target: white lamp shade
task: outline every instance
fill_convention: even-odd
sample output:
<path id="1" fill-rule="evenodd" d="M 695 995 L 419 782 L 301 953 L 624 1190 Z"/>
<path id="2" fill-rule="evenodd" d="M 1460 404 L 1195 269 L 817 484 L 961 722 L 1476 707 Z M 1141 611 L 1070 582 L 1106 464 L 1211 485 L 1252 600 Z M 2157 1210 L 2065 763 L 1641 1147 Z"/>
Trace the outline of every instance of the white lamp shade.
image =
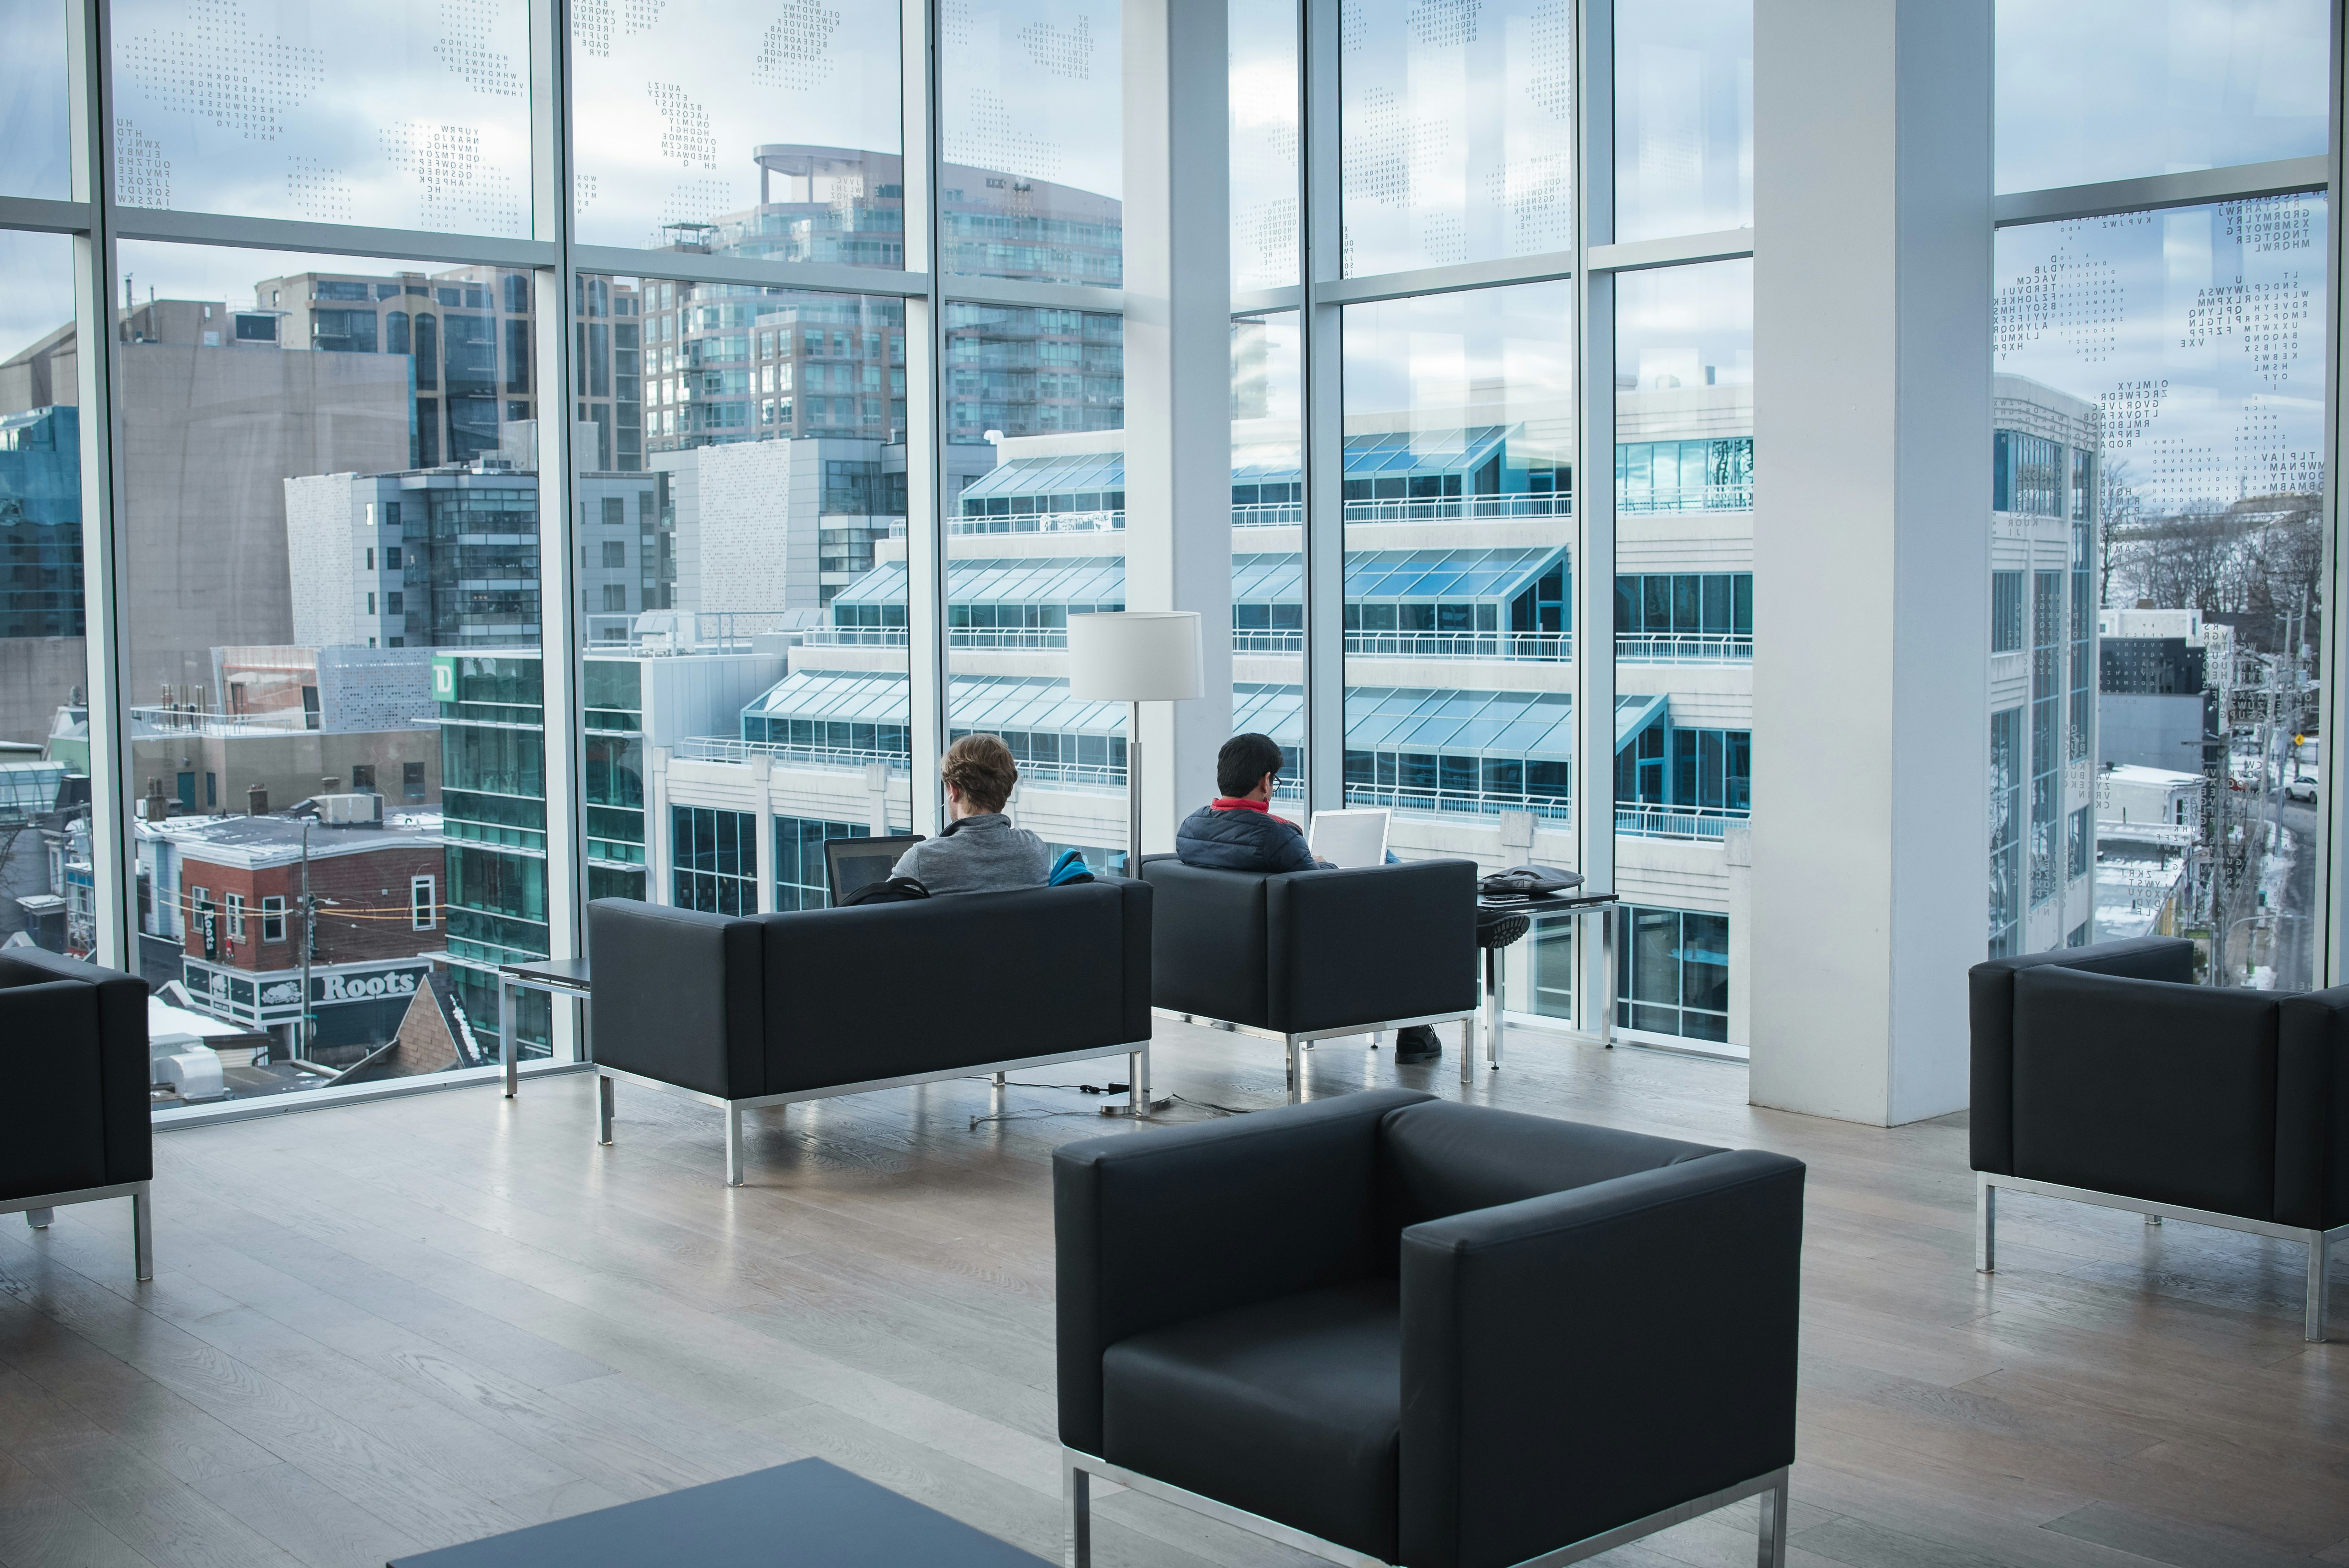
<path id="1" fill-rule="evenodd" d="M 1201 696 L 1200 614 L 1194 612 L 1129 611 L 1068 615 L 1067 636 L 1071 696 L 1081 700 L 1127 702 L 1187 700 Z"/>

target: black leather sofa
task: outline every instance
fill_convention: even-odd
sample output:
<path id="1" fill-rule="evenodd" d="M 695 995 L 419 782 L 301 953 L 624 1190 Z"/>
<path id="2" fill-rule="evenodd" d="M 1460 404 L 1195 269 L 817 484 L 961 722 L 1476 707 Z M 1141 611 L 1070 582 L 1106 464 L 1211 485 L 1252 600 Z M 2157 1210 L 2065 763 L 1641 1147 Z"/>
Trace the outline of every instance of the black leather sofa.
<path id="1" fill-rule="evenodd" d="M 1996 1191 L 2002 1187 L 2140 1212 L 2153 1224 L 2170 1217 L 2292 1241 L 2308 1249 L 2303 1334 L 2313 1343 L 2326 1338 L 2328 1246 L 2349 1236 L 2349 987 L 2294 995 L 2193 985 L 2193 944 L 2181 939 L 2147 938 L 1990 961 L 1971 970 L 1971 1165 L 1976 1173 L 1977 1268 L 1995 1269 Z"/>
<path id="2" fill-rule="evenodd" d="M 1476 867 L 1471 861 L 1443 861 L 1282 873 L 1244 872 L 1186 866 L 1172 855 L 1144 856 L 1141 875 L 1157 892 L 1153 942 L 1152 1001 L 1161 1013 L 1283 1042 L 1292 1099 L 1301 1094 L 1301 1048 L 1317 1040 L 1475 1017 L 1477 1006 Z M 1464 1038 L 1464 1075 L 1470 1052 Z"/>
<path id="3" fill-rule="evenodd" d="M 1206 1123 L 1069 1144 L 1055 1153 L 1059 1409 L 1071 1565 L 1091 1564 L 1090 1480 L 1100 1477 L 1335 1561 L 1451 1568 L 1575 1561 L 1758 1492 L 1764 1564 L 1784 1561 L 1786 1473 L 1793 1460 L 1804 1168 L 1800 1162 L 1380 1090 Z"/>
<path id="4" fill-rule="evenodd" d="M 595 900 L 589 911 L 595 1063 L 600 1075 L 600 1142 L 610 1143 L 614 1078 L 697 1099 L 726 1111 L 728 1184 L 743 1181 L 741 1111 L 962 1076 L 1129 1054 L 1133 1110 L 1148 1111 L 1150 888 L 1124 878 L 1057 887 L 737 918 L 617 899 Z"/>
<path id="5" fill-rule="evenodd" d="M 47 1228 L 57 1206 L 127 1196 L 132 1204 L 135 1278 L 152 1279 L 150 1078 L 147 984 L 140 979 L 30 947 L 0 948 L 0 1063 L 5 1063 L 8 1092 L 0 1098 L 0 1213 L 23 1211 L 36 1231 Z"/>

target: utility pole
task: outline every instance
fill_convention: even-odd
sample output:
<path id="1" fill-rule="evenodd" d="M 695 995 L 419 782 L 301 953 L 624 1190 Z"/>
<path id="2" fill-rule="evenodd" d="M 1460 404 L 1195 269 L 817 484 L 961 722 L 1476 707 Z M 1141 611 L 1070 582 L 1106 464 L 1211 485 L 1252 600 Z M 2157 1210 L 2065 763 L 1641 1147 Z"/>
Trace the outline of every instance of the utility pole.
<path id="1" fill-rule="evenodd" d="M 311 964 L 315 940 L 315 909 L 310 889 L 309 819 L 303 821 L 301 842 L 301 900 L 303 911 L 303 935 L 300 972 L 300 1008 L 297 1026 L 297 1056 L 304 1060 L 311 1060 L 312 1040 Z"/>

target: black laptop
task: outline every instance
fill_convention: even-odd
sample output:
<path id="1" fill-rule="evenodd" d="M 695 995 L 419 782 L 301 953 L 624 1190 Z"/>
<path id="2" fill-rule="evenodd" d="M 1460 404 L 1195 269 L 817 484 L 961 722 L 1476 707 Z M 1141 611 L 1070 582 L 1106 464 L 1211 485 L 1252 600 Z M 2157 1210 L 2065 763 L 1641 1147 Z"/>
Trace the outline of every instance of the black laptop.
<path id="1" fill-rule="evenodd" d="M 922 841 L 921 834 L 887 837 L 855 837 L 827 840 L 824 843 L 826 877 L 831 903 L 836 908 L 858 889 L 887 879 L 895 864 L 913 844 Z"/>

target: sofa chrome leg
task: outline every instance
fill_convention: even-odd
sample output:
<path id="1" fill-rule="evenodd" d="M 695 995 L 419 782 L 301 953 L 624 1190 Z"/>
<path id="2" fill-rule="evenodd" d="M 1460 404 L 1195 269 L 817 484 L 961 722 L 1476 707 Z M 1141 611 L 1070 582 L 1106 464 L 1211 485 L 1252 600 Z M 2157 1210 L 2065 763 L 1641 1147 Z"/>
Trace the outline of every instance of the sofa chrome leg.
<path id="1" fill-rule="evenodd" d="M 1472 1016 L 1463 1019 L 1461 1024 L 1460 1079 L 1464 1088 L 1473 1082 L 1474 1061 L 1477 1049 L 1479 1029 L 1477 1016 Z"/>
<path id="2" fill-rule="evenodd" d="M 1064 1496 L 1064 1568 L 1092 1568 L 1090 1475 L 1064 1455 L 1063 1465 Z"/>
<path id="3" fill-rule="evenodd" d="M 25 1217 L 29 1227 L 35 1230 L 47 1229 L 54 1222 L 54 1208 L 40 1208 L 25 1210 Z"/>
<path id="4" fill-rule="evenodd" d="M 1783 1470 L 1774 1487 L 1760 1494 L 1757 1568 L 1782 1568 L 1785 1561 L 1788 1493 L 1788 1479 Z"/>
<path id="5" fill-rule="evenodd" d="M 725 1113 L 726 1160 L 727 1168 L 726 1180 L 728 1186 L 741 1186 L 744 1182 L 744 1155 L 742 1109 L 739 1105 L 728 1104 Z"/>
<path id="6" fill-rule="evenodd" d="M 1293 1103 L 1302 1099 L 1302 1054 L 1298 1041 L 1292 1037 L 1286 1040 L 1288 1088 L 1289 1099 Z"/>
<path id="7" fill-rule="evenodd" d="M 2308 1244 L 2308 1266 L 2304 1321 L 2304 1339 L 2310 1343 L 2323 1343 L 2327 1339 L 2329 1243 L 2326 1233 L 2318 1231 L 2312 1233 Z"/>
<path id="8" fill-rule="evenodd" d="M 1975 1261 L 1978 1273 L 1991 1273 L 1995 1271 L 1995 1187 L 1988 1180 L 1986 1174 L 1978 1172 L 1975 1224 Z"/>
<path id="9" fill-rule="evenodd" d="M 2148 1213 L 2145 1218 L 2145 1223 L 2149 1227 L 2158 1227 L 2162 1225 L 2163 1222 L 2162 1216 Z"/>
<path id="10" fill-rule="evenodd" d="M 1130 1113 L 1135 1119 L 1146 1118 L 1151 1113 L 1152 1104 L 1149 1078 L 1149 1051 L 1146 1047 L 1129 1053 L 1129 1082 Z"/>
<path id="11" fill-rule="evenodd" d="M 148 1184 L 142 1182 L 131 1195 L 133 1227 L 135 1279 L 140 1282 L 150 1282 L 154 1274 L 153 1253 L 153 1231 L 150 1190 Z"/>
<path id="12" fill-rule="evenodd" d="M 609 1147 L 613 1142 L 613 1126 L 615 1105 L 615 1080 L 607 1076 L 598 1074 L 598 1110 L 599 1119 L 598 1144 Z"/>

